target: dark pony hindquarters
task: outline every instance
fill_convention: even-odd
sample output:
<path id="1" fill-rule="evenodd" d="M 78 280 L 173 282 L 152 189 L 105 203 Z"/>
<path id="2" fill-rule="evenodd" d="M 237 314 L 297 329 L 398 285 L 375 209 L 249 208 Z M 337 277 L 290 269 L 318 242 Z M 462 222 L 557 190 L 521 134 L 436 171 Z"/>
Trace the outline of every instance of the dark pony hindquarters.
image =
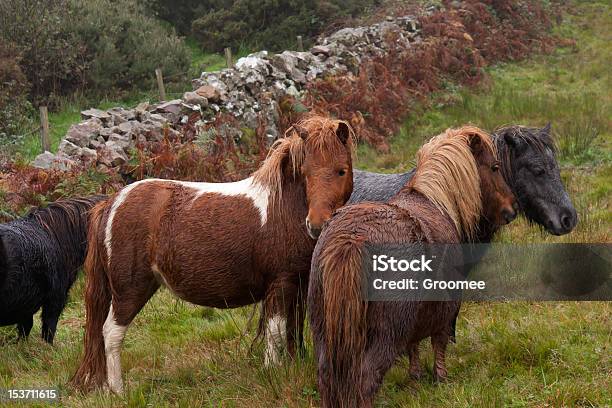
<path id="1" fill-rule="evenodd" d="M 112 298 L 110 284 L 108 280 L 106 264 L 103 254 L 104 250 L 103 246 L 104 240 L 101 229 L 107 203 L 100 203 L 93 208 L 90 214 L 87 238 L 90 243 L 85 261 L 85 268 L 87 280 L 85 296 L 86 312 L 86 323 L 84 339 L 84 355 L 76 372 L 70 381 L 72 385 L 81 390 L 89 390 L 104 384 L 106 380 L 106 364 L 103 331 L 103 327 L 109 311 Z"/>
<path id="2" fill-rule="evenodd" d="M 75 280 L 85 257 L 86 249 L 87 214 L 94 205 L 106 197 L 100 196 L 60 200 L 50 204 L 45 208 L 32 210 L 26 217 L 0 225 L 0 325 L 17 324 L 20 337 L 28 337 L 33 323 L 33 316 L 42 306 L 42 338 L 51 344 L 54 338 L 59 317 L 65 305 L 69 291 Z"/>

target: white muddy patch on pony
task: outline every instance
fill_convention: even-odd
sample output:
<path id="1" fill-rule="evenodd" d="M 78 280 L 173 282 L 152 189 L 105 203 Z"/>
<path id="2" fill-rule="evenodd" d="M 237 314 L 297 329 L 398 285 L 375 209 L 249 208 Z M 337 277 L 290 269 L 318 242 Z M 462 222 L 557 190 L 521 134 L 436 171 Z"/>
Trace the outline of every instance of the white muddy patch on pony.
<path id="1" fill-rule="evenodd" d="M 264 362 L 265 366 L 278 365 L 280 361 L 281 350 L 286 342 L 286 319 L 278 314 L 268 320 L 266 330 L 266 348 L 264 358 Z"/>
<path id="2" fill-rule="evenodd" d="M 112 204 L 105 229 L 105 237 L 104 242 L 107 252 L 108 263 L 110 266 L 112 250 L 112 228 L 114 219 L 118 210 L 126 200 L 129 194 L 134 188 L 143 184 L 151 182 L 174 183 L 195 190 L 194 202 L 203 195 L 209 193 L 215 193 L 227 196 L 244 196 L 250 199 L 259 213 L 261 226 L 265 224 L 267 220 L 267 213 L 270 194 L 270 190 L 266 187 L 257 182 L 251 177 L 240 181 L 227 183 L 215 183 L 193 182 L 158 179 L 148 179 L 139 181 L 128 186 L 121 190 Z"/>

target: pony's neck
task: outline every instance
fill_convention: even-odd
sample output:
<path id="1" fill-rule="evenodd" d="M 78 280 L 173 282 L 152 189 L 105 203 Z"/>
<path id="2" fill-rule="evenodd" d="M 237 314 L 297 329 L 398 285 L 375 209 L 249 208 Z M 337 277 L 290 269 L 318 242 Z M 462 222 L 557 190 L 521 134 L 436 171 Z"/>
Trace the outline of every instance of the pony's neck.
<path id="1" fill-rule="evenodd" d="M 301 228 L 308 213 L 307 198 L 305 184 L 302 175 L 291 176 L 293 175 L 285 175 L 282 185 L 282 191 L 279 199 L 273 199 L 270 207 L 273 215 L 273 222 L 284 224 L 286 226 L 297 225 Z"/>

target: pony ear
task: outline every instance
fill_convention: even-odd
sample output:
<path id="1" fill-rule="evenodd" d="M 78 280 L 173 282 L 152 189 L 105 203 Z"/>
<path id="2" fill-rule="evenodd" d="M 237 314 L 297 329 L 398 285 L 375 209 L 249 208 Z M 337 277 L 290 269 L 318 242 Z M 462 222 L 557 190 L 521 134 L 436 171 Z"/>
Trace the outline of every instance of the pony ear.
<path id="1" fill-rule="evenodd" d="M 551 131 L 551 122 L 549 122 L 539 131 L 542 133 L 548 135 L 550 135 Z"/>
<path id="2" fill-rule="evenodd" d="M 308 132 L 302 127 L 296 124 L 292 126 L 292 127 L 295 132 L 301 139 L 305 141 L 306 140 L 308 136 Z"/>
<path id="3" fill-rule="evenodd" d="M 339 139 L 342 143 L 344 145 L 346 145 L 350 137 L 350 129 L 348 125 L 344 122 L 339 122 L 336 130 L 336 134 Z"/>
<path id="4" fill-rule="evenodd" d="M 469 142 L 470 149 L 471 149 L 473 154 L 475 155 L 479 154 L 482 150 L 483 148 L 483 144 L 480 135 L 476 134 L 472 134 L 470 137 Z"/>
<path id="5" fill-rule="evenodd" d="M 516 148 L 520 144 L 520 140 L 517 136 L 510 132 L 504 132 L 503 137 L 503 138 L 505 142 L 508 146 Z"/>

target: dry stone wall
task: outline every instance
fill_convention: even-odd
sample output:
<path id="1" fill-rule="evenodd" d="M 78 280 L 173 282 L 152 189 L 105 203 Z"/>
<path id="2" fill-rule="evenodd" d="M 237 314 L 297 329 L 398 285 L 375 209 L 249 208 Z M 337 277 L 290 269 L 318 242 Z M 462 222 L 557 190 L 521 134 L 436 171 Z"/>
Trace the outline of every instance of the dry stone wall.
<path id="1" fill-rule="evenodd" d="M 303 93 L 307 83 L 328 75 L 339 75 L 351 72 L 356 74 L 363 60 L 379 56 L 398 48 L 404 49 L 421 40 L 416 17 L 412 16 L 393 17 L 388 17 L 385 21 L 369 26 L 342 29 L 324 38 L 307 52 L 287 51 L 277 54 L 261 51 L 239 59 L 233 67 L 215 72 L 205 72 L 198 78 L 192 81 L 193 90 L 184 94 L 182 98 L 153 104 L 143 103 L 132 109 L 114 108 L 108 110 L 90 109 L 81 112 L 83 121 L 72 126 L 59 146 L 57 154 L 46 152 L 36 157 L 33 163 L 34 167 L 66 169 L 78 164 L 96 164 L 100 169 L 118 167 L 128 162 L 130 150 L 139 142 L 161 141 L 165 132 L 176 133 L 192 113 L 196 112 L 201 116 L 196 125 L 202 129 L 215 118 L 219 112 L 226 112 L 234 116 L 242 128 L 257 129 L 260 115 L 267 123 L 266 134 L 270 142 L 279 137 L 278 124 L 278 102 L 287 95 L 299 98 Z"/>

